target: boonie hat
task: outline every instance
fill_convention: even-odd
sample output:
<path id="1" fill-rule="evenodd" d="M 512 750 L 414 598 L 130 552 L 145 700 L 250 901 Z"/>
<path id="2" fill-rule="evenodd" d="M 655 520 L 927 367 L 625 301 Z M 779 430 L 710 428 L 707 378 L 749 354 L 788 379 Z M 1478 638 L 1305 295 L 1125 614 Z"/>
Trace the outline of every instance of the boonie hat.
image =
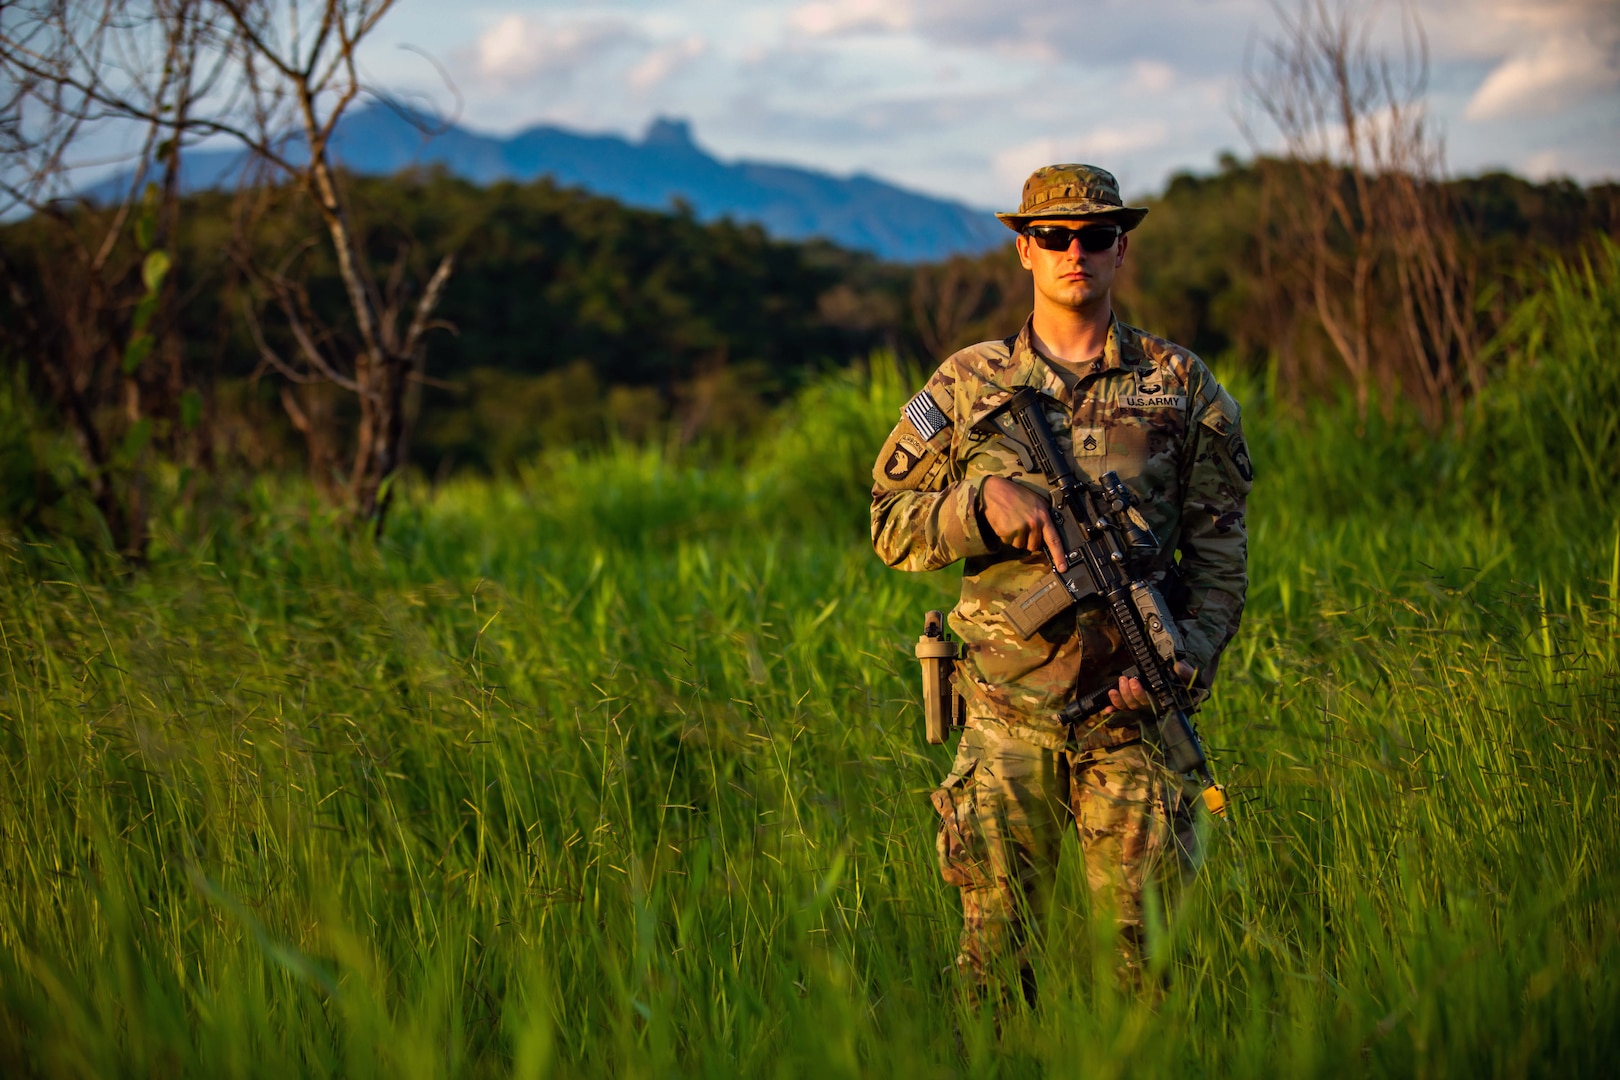
<path id="1" fill-rule="evenodd" d="M 1148 213 L 1148 208 L 1123 206 L 1116 177 L 1101 168 L 1083 164 L 1058 164 L 1040 167 L 1024 183 L 1021 203 L 1017 212 L 997 213 L 996 218 L 1015 231 L 1020 231 L 1030 221 L 1043 218 L 1102 217 L 1112 220 L 1127 232 L 1136 227 Z"/>

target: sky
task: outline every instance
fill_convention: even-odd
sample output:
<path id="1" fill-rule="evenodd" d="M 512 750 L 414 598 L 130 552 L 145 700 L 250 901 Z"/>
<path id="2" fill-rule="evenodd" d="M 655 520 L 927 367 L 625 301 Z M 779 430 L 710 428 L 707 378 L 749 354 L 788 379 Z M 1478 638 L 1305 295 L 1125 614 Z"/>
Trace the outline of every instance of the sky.
<path id="1" fill-rule="evenodd" d="M 690 120 L 699 143 L 720 158 L 783 161 L 843 175 L 863 172 L 925 192 L 995 209 L 1015 205 L 1024 176 L 1044 162 L 1084 160 L 1114 171 L 1128 195 L 1151 195 L 1177 170 L 1211 171 L 1223 150 L 1248 157 L 1256 146 L 1276 146 L 1274 132 L 1253 121 L 1242 90 L 1247 54 L 1279 28 L 1276 3 L 1291 10 L 1300 0 L 986 0 L 479 0 L 401 0 L 367 43 L 363 67 L 371 84 L 453 115 L 466 127 L 504 135 L 539 122 L 636 137 L 659 115 Z M 1620 1 L 1597 0 L 1371 0 L 1351 6 L 1379 43 L 1398 50 L 1402 8 L 1417 15 L 1430 48 L 1428 105 L 1455 175 L 1502 167 L 1534 178 L 1620 179 Z"/>

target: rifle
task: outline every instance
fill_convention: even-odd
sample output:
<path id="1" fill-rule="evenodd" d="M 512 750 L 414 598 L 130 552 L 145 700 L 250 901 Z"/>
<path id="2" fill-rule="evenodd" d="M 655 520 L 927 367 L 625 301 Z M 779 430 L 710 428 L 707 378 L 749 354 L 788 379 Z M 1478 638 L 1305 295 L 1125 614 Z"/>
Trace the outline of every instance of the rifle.
<path id="1" fill-rule="evenodd" d="M 1103 475 L 1095 486 L 1079 479 L 1053 437 L 1037 392 L 1025 386 L 1013 395 L 1006 407 L 1023 435 L 1022 441 L 1000 424 L 995 429 L 1017 449 L 1029 469 L 1043 473 L 1051 489 L 1051 513 L 1069 568 L 1053 573 L 1012 602 L 1004 613 L 1026 640 L 1053 616 L 1094 595 L 1102 600 L 1128 648 L 1132 663 L 1120 675 L 1141 679 L 1151 699 L 1166 764 L 1175 773 L 1196 775 L 1204 803 L 1212 814 L 1223 817 L 1227 806 L 1224 789 L 1215 782 L 1189 715 L 1196 709 L 1190 693 L 1173 671 L 1183 647 L 1180 632 L 1160 591 L 1143 576 L 1132 576 L 1131 563 L 1157 553 L 1158 545 L 1132 494 L 1113 471 Z M 1062 716 L 1070 724 L 1085 720 L 1110 704 L 1106 687 L 1069 703 Z"/>

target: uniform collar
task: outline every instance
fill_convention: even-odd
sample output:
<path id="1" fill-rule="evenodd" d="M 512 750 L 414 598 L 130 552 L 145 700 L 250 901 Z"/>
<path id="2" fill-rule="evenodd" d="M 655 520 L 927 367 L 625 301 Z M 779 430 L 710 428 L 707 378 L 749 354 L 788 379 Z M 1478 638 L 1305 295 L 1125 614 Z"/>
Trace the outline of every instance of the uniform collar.
<path id="1" fill-rule="evenodd" d="M 1037 349 L 1034 343 L 1031 314 L 1014 340 L 1008 384 L 1013 386 L 1026 385 L 1040 389 L 1060 400 L 1067 400 L 1069 392 L 1054 363 Z M 1151 366 L 1143 348 L 1139 331 L 1112 316 L 1102 356 L 1077 369 L 1082 382 L 1111 371 L 1138 370 Z"/>

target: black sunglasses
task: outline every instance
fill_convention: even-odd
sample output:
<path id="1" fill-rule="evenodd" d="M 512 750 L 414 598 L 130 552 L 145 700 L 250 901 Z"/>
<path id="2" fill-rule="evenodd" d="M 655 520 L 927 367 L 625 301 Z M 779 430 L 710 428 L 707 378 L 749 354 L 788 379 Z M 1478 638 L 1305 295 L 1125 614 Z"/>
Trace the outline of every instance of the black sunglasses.
<path id="1" fill-rule="evenodd" d="M 1089 224 L 1076 229 L 1053 225 L 1027 226 L 1021 233 L 1043 249 L 1054 251 L 1066 251 L 1077 238 L 1083 252 L 1100 253 L 1113 247 L 1121 233 L 1117 226 L 1110 224 Z"/>

